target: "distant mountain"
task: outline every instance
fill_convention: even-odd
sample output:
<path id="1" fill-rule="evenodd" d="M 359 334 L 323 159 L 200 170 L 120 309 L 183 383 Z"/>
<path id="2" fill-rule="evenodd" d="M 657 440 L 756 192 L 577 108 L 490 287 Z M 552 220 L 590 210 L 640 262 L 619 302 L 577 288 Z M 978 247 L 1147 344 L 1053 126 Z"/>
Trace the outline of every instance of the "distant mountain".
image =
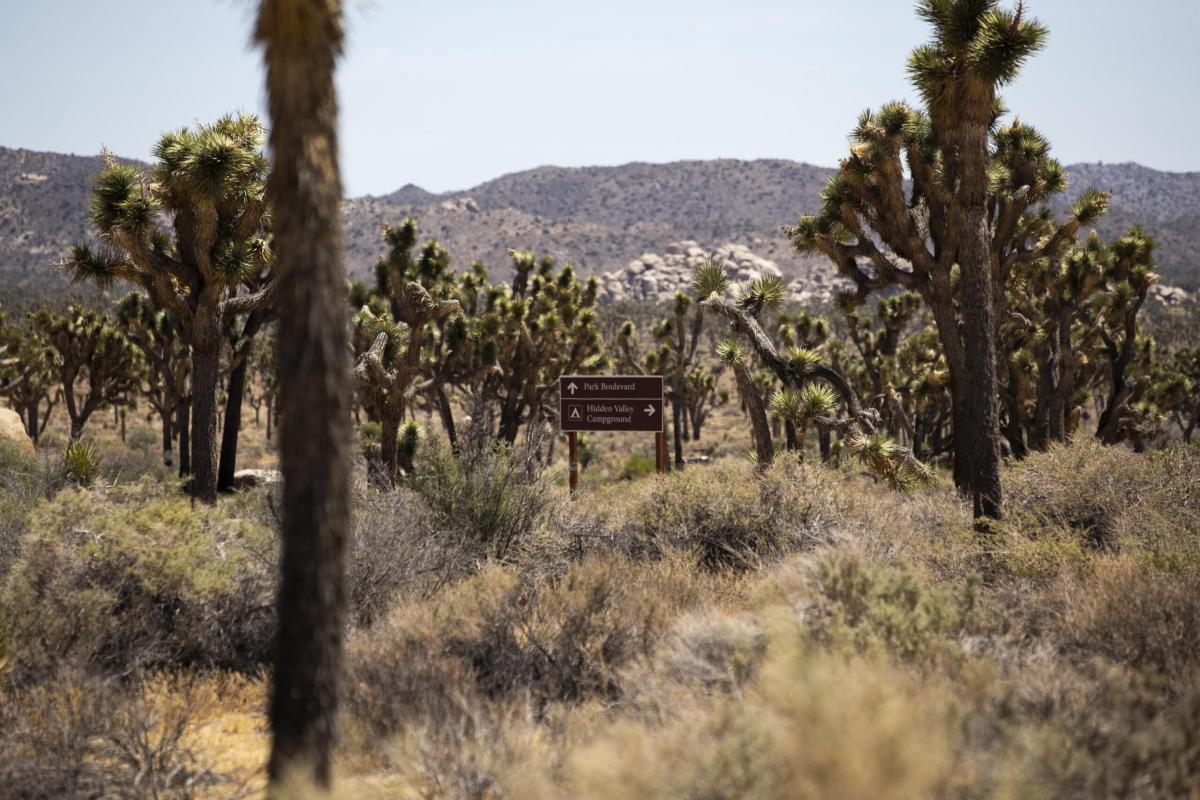
<path id="1" fill-rule="evenodd" d="M 503 176 L 465 191 L 435 194 L 410 184 L 384 196 L 347 199 L 344 205 L 348 262 L 352 273 L 364 277 L 382 250 L 380 228 L 411 214 L 418 218 L 423 236 L 441 239 L 459 267 L 481 259 L 498 273 L 507 269 L 507 248 L 530 249 L 574 262 L 585 274 L 618 269 L 645 252 L 661 252 L 672 242 L 692 239 L 709 248 L 728 242 L 748 245 L 758 255 L 776 262 L 788 278 L 803 278 L 813 270 L 829 270 L 822 260 L 796 257 L 779 228 L 814 208 L 831 169 L 785 160 L 713 160 L 580 168 L 541 167 Z M 0 148 L 0 283 L 8 295 L 54 291 L 64 281 L 48 266 L 85 234 L 90 177 L 99 167 L 99 158 Z M 1113 191 L 1112 210 L 1097 228 L 1109 237 L 1140 221 L 1160 242 L 1159 262 L 1164 281 L 1191 290 L 1200 287 L 1200 173 L 1166 173 L 1131 164 L 1082 164 L 1069 167 L 1072 197 L 1090 184 Z"/>

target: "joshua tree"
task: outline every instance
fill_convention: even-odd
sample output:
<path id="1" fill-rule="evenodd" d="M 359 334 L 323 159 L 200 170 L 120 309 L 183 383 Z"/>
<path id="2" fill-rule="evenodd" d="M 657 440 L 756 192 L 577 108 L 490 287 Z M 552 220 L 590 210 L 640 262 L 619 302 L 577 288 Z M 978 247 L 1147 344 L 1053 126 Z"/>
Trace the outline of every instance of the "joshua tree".
<path id="1" fill-rule="evenodd" d="M 330 782 L 346 600 L 345 554 L 350 518 L 350 377 L 349 344 L 342 304 L 345 292 L 340 215 L 341 187 L 338 156 L 335 66 L 344 38 L 339 0 L 261 0 L 254 37 L 264 50 L 273 160 L 269 190 L 278 215 L 275 237 L 280 269 L 279 376 L 282 405 L 281 462 L 284 481 L 282 577 L 278 603 L 279 631 L 270 714 L 273 736 L 269 775 L 280 797 L 282 778 L 297 776 L 327 789 Z"/>
<path id="2" fill-rule="evenodd" d="M 446 297 L 455 293 L 454 275 L 448 269 L 449 257 L 436 241 L 426 242 L 417 258 L 412 257 L 417 238 L 416 221 L 410 218 L 397 227 L 386 227 L 384 236 L 390 247 L 388 255 L 377 264 L 374 298 L 368 298 L 353 320 L 353 339 L 357 360 L 354 370 L 363 404 L 369 418 L 381 425 L 380 464 L 372 472 L 372 478 L 389 486 L 395 481 L 398 462 L 398 434 L 406 413 L 418 394 L 434 388 L 432 381 L 424 380 L 435 368 L 429 363 L 440 333 L 435 323 L 447 316 L 462 311 L 458 301 Z M 371 308 L 387 308 L 377 314 Z"/>
<path id="3" fill-rule="evenodd" d="M 1000 516 L 1002 508 L 999 468 L 999 429 L 996 343 L 998 321 L 1004 318 L 1002 288 L 1015 264 L 1058 256 L 1083 224 L 1104 210 L 1108 197 L 1090 190 L 1079 199 L 1068 222 L 1057 227 L 1048 213 L 1028 213 L 1033 206 L 1066 187 L 1062 166 L 1048 157 L 1044 139 L 1020 123 L 996 130 L 1003 111 L 996 89 L 1014 80 L 1026 59 L 1041 48 L 1047 31 L 1018 4 L 1015 10 L 1001 9 L 997 0 L 920 0 L 917 12 L 933 25 L 934 41 L 913 51 L 908 69 L 926 104 L 924 113 L 899 102 L 862 116 L 852 138 L 851 152 L 823 193 L 820 215 L 802 218 L 789 232 L 799 250 L 824 252 L 853 283 L 862 297 L 894 284 L 919 294 L 934 314 L 949 370 L 954 412 L 955 483 L 973 496 L 977 515 Z"/>
<path id="4" fill-rule="evenodd" d="M 558 271 L 552 258 L 535 259 L 532 253 L 510 250 L 514 274 L 510 284 L 492 283 L 480 262 L 461 275 L 449 268 L 449 257 L 436 241 L 426 242 L 416 256 L 417 225 L 411 218 L 385 230 L 390 253 L 377 263 L 375 286 L 369 290 L 360 283 L 352 287 L 349 300 L 358 308 L 355 320 L 358 377 L 368 417 L 385 424 L 383 430 L 385 460 L 390 462 L 391 436 L 406 412 L 423 399 L 437 412 L 452 443 L 458 439 L 449 390 L 460 389 L 469 406 L 496 410 L 496 437 L 512 444 L 521 426 L 546 411 L 546 399 L 560 373 L 598 370 L 604 363 L 594 307 L 596 287 L 594 279 L 582 284 L 569 264 Z"/>
<path id="5" fill-rule="evenodd" d="M 134 291 L 117 303 L 116 321 L 123 333 L 139 350 L 143 360 L 148 366 L 146 387 L 142 392 L 161 420 L 163 461 L 165 466 L 173 466 L 173 445 L 176 417 L 186 389 L 187 376 L 190 369 L 188 350 L 181 340 L 178 322 L 170 312 L 156 308 L 146 295 Z"/>
<path id="6" fill-rule="evenodd" d="M 556 271 L 555 261 L 547 257 L 538 261 L 530 251 L 510 251 L 515 274 L 510 285 L 483 285 L 474 303 L 477 312 L 468 319 L 474 379 L 471 391 L 481 397 L 496 397 L 499 410 L 497 437 L 512 445 L 522 425 L 544 413 L 547 395 L 555 389 L 559 374 L 598 371 L 608 363 L 601 351 L 601 337 L 596 324 L 595 304 L 597 285 L 593 277 L 581 283 L 569 264 Z"/>
<path id="7" fill-rule="evenodd" d="M 63 394 L 57 387 L 53 366 L 53 354 L 34 325 L 20 326 L 0 326 L 0 396 L 6 397 L 20 416 L 30 440 L 37 445 L 53 411 Z"/>
<path id="8" fill-rule="evenodd" d="M 215 123 L 164 134 L 155 150 L 156 162 L 149 178 L 136 166 L 120 163 L 106 155 L 103 169 L 95 178 L 91 207 L 91 224 L 103 243 L 99 249 L 82 243 L 74 247 L 64 265 L 77 280 L 90 280 L 104 287 L 120 279 L 146 292 L 158 308 L 175 314 L 191 353 L 191 455 L 194 495 L 207 503 L 215 500 L 217 485 L 217 393 L 223 326 L 234 316 L 269 307 L 273 300 L 272 283 L 257 292 L 236 294 L 247 281 L 258 281 L 269 269 L 270 253 L 264 237 L 268 214 L 264 194 L 265 158 L 262 153 L 263 126 L 252 116 L 223 117 Z M 158 226 L 161 212 L 172 219 L 173 237 Z"/>
<path id="9" fill-rule="evenodd" d="M 928 470 L 908 450 L 897 445 L 879 429 L 879 414 L 873 409 L 864 409 L 856 393 L 844 375 L 821 360 L 819 354 L 803 348 L 793 348 L 782 356 L 759 322 L 759 315 L 782 301 L 783 291 L 777 278 L 759 279 L 732 301 L 725 296 L 730 284 L 725 272 L 717 265 L 708 264 L 697 268 L 692 286 L 702 306 L 729 321 L 733 331 L 747 339 L 758 357 L 774 375 L 785 391 L 801 391 L 792 398 L 779 398 L 776 407 L 795 423 L 812 424 L 845 432 L 849 446 L 870 470 L 896 487 L 906 487 L 928 478 Z M 735 372 L 742 397 L 762 398 L 745 383 L 749 373 Z M 731 366 L 744 365 L 740 352 L 725 346 L 721 359 Z M 760 422 L 765 425 L 765 412 L 760 419 L 757 411 L 751 407 L 751 417 L 757 448 L 761 455 L 762 448 L 758 445 Z M 848 417 L 839 419 L 831 415 L 839 404 L 845 407 Z M 824 385 L 823 389 L 802 390 L 812 384 Z"/>
<path id="10" fill-rule="evenodd" d="M 34 314 L 33 323 L 53 354 L 53 369 L 59 382 L 70 421 L 70 440 L 79 440 L 88 420 L 97 409 L 126 404 L 131 393 L 139 389 L 143 365 L 137 350 L 105 314 L 71 305 L 63 316 L 44 309 Z"/>
<path id="11" fill-rule="evenodd" d="M 678 469 L 683 467 L 683 441 L 694 437 L 698 439 L 703 422 L 711 405 L 717 401 L 717 374 L 705 368 L 698 360 L 699 345 L 704 322 L 703 308 L 684 292 L 677 292 L 673 300 L 672 313 L 653 324 L 652 333 L 656 348 L 644 355 L 640 353 L 634 323 L 628 319 L 619 329 L 617 343 L 624 369 L 663 376 L 668 399 L 671 405 L 673 425 L 674 465 Z M 724 268 L 710 261 L 712 270 Z"/>
<path id="12" fill-rule="evenodd" d="M 792 312 L 781 310 L 776 311 L 776 323 L 775 330 L 780 349 L 791 352 L 793 349 L 814 351 L 814 358 L 819 361 L 823 350 L 834 343 L 829 343 L 830 331 L 828 320 L 805 309 Z M 786 440 L 791 448 L 797 447 L 795 421 L 775 415 L 775 420 L 783 422 Z M 829 459 L 831 446 L 830 433 L 826 428 L 818 427 L 819 441 L 822 460 Z M 768 385 L 774 385 L 775 382 L 770 372 L 762 374 Z M 831 360 L 831 365 L 837 368 L 837 363 Z"/>
<path id="13" fill-rule="evenodd" d="M 1162 367 L 1150 393 L 1155 402 L 1162 407 L 1169 410 L 1169 414 L 1179 429 L 1185 442 L 1190 443 L 1200 421 L 1200 347 L 1183 348 L 1174 351 Z"/>
<path id="14" fill-rule="evenodd" d="M 1107 400 L 1098 422 L 1097 435 L 1105 443 L 1115 443 L 1124 438 L 1122 421 L 1142 398 L 1149 385 L 1149 380 L 1130 380 L 1129 369 L 1135 357 L 1139 337 L 1137 317 L 1151 286 L 1157 281 L 1152 255 L 1156 242 L 1139 228 L 1135 228 L 1111 244 L 1105 263 L 1105 280 L 1110 289 L 1103 298 L 1096 331 L 1101 342 L 1100 353 L 1108 381 Z"/>

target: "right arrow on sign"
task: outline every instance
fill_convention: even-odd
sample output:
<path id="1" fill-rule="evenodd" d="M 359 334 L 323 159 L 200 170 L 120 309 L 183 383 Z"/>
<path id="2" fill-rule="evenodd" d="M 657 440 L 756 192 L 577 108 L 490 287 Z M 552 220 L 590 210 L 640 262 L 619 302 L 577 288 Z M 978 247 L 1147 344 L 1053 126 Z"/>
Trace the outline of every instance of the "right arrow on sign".
<path id="1" fill-rule="evenodd" d="M 653 416 L 656 410 L 653 405 L 648 405 L 645 410 L 648 415 Z"/>

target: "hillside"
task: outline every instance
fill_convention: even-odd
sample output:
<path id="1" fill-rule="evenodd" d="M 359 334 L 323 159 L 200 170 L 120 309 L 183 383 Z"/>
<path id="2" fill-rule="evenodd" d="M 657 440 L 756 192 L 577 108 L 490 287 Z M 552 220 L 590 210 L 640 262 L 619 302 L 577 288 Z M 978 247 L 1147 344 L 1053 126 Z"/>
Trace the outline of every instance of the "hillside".
<path id="1" fill-rule="evenodd" d="M 786 160 L 714 160 L 579 168 L 542 167 L 506 175 L 461 192 L 435 194 L 409 184 L 386 196 L 347 199 L 345 206 L 348 257 L 352 274 L 364 276 L 380 252 L 380 226 L 411 214 L 419 218 L 423 234 L 441 239 L 460 266 L 479 258 L 498 269 L 505 265 L 507 248 L 531 249 L 574 262 L 586 274 L 618 269 L 645 252 L 663 252 L 671 243 L 692 239 L 709 248 L 728 242 L 748 245 L 758 256 L 775 261 L 789 279 L 830 268 L 821 261 L 797 257 L 778 229 L 804 211 L 814 209 L 830 169 Z M 59 291 L 64 283 L 48 266 L 86 232 L 87 189 L 99 158 L 0 148 L 0 283 L 8 296 Z M 1159 263 L 1164 282 L 1192 290 L 1200 286 L 1200 173 L 1166 173 L 1133 164 L 1084 164 L 1071 166 L 1072 196 L 1091 184 L 1113 191 L 1111 214 L 1097 227 L 1109 236 L 1139 221 L 1160 241 Z"/>

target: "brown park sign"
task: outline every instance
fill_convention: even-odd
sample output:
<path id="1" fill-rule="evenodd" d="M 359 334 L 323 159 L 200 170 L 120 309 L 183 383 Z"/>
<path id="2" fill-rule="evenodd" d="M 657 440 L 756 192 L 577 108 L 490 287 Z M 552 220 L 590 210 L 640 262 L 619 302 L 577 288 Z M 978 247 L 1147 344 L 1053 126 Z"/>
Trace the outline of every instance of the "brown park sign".
<path id="1" fill-rule="evenodd" d="M 609 431 L 663 432 L 663 378 L 659 376 L 560 376 L 559 383 L 560 428 L 564 432 L 598 432 Z"/>

